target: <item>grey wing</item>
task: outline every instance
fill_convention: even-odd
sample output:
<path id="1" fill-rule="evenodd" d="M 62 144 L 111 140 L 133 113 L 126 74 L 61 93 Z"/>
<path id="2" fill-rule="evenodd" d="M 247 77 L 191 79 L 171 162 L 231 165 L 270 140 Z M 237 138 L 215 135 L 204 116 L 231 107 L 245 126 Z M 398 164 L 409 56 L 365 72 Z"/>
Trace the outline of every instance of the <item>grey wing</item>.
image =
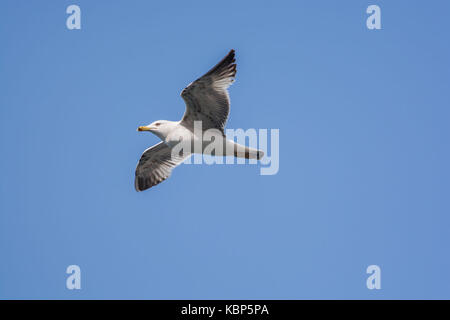
<path id="1" fill-rule="evenodd" d="M 164 142 L 160 142 L 160 143 L 148 148 L 142 155 L 136 168 L 135 177 L 135 189 L 139 192 L 155 186 L 169 177 L 173 168 L 180 164 L 186 157 L 181 155 L 172 155 L 172 149 L 167 146 Z"/>
<path id="2" fill-rule="evenodd" d="M 223 132 L 228 117 L 230 106 L 230 101 L 228 92 L 228 88 L 234 80 L 236 74 L 235 51 L 231 50 L 220 62 L 204 75 L 189 85 L 181 92 L 181 96 L 184 100 L 186 105 L 186 110 L 182 120 L 181 124 L 193 127 L 195 121 L 202 121 L 202 126 L 203 130 L 214 128 L 221 130 Z"/>

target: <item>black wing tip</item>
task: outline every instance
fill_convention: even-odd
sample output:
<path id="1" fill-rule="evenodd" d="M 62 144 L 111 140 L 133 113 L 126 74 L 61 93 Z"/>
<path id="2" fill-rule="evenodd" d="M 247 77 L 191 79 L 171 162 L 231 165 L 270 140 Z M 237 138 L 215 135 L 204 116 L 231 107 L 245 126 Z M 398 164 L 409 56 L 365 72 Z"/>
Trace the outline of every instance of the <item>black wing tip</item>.
<path id="1" fill-rule="evenodd" d="M 227 55 L 209 71 L 205 75 L 210 75 L 214 73 L 218 72 L 219 74 L 224 71 L 230 71 L 231 69 L 231 76 L 234 77 L 236 70 L 235 50 L 231 49 Z"/>
<path id="2" fill-rule="evenodd" d="M 227 61 L 227 63 L 234 63 L 236 62 L 235 57 L 235 50 L 233 49 L 232 48 L 224 59 L 224 62 Z"/>
<path id="3" fill-rule="evenodd" d="M 135 188 L 136 192 L 141 192 L 149 189 L 153 187 L 158 184 L 138 184 L 140 185 L 135 185 Z"/>
<path id="4" fill-rule="evenodd" d="M 236 72 L 236 68 L 237 66 L 235 62 L 236 62 L 235 55 L 235 50 L 232 48 L 229 52 L 218 65 L 218 69 L 221 69 L 228 73 L 231 77 L 235 77 Z"/>
<path id="5" fill-rule="evenodd" d="M 144 177 L 140 177 L 136 176 L 135 179 L 135 189 L 137 192 L 141 192 L 149 189 L 158 185 L 162 182 L 166 180 L 166 178 L 159 179 L 155 180 L 147 179 Z"/>

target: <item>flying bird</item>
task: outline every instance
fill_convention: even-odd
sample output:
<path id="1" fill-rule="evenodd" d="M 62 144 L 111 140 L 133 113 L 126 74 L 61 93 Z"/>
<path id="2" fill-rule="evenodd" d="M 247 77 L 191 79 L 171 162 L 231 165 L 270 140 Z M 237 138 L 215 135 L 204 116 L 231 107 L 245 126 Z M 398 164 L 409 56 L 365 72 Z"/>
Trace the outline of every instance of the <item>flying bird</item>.
<path id="1" fill-rule="evenodd" d="M 236 73 L 235 51 L 231 50 L 221 61 L 205 74 L 182 90 L 181 95 L 185 102 L 186 108 L 183 118 L 179 121 L 158 120 L 146 126 L 139 126 L 137 131 L 148 131 L 159 137 L 162 141 L 144 151 L 135 170 L 135 189 L 139 192 L 150 188 L 160 183 L 169 177 L 173 168 L 180 164 L 188 157 L 194 153 L 199 153 L 220 156 L 232 156 L 250 159 L 261 159 L 264 155 L 263 151 L 244 146 L 226 138 L 224 131 L 230 108 L 229 87 L 234 81 Z M 208 153 L 207 147 L 211 142 L 211 135 L 216 142 L 220 142 L 223 147 Z M 181 141 L 190 147 L 179 151 L 176 147 Z M 202 131 L 195 130 L 200 122 Z M 209 140 L 203 137 L 208 132 Z"/>

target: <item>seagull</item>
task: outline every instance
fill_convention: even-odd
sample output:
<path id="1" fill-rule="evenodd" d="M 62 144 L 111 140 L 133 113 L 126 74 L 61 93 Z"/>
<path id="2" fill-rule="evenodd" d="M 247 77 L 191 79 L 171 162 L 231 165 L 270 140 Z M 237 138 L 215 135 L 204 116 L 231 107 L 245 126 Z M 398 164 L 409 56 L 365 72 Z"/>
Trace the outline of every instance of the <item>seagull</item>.
<path id="1" fill-rule="evenodd" d="M 236 76 L 235 51 L 231 50 L 221 61 L 205 74 L 182 90 L 181 95 L 186 105 L 186 110 L 182 119 L 178 121 L 158 120 L 146 126 L 139 126 L 137 131 L 148 131 L 159 137 L 162 141 L 144 151 L 137 165 L 135 173 L 135 189 L 139 192 L 150 188 L 162 182 L 170 176 L 173 169 L 194 153 L 198 153 L 219 156 L 231 156 L 249 159 L 261 159 L 264 155 L 263 151 L 244 146 L 226 138 L 224 131 L 230 108 L 230 100 L 228 90 L 229 86 L 233 83 Z M 223 147 L 213 151 L 209 152 L 207 147 L 212 139 L 205 139 L 206 133 L 213 137 L 215 142 L 220 142 Z M 190 147 L 184 148 L 180 152 L 175 148 L 181 141 Z M 200 148 L 192 147 L 199 141 Z M 199 123 L 201 127 L 201 131 L 195 130 Z"/>

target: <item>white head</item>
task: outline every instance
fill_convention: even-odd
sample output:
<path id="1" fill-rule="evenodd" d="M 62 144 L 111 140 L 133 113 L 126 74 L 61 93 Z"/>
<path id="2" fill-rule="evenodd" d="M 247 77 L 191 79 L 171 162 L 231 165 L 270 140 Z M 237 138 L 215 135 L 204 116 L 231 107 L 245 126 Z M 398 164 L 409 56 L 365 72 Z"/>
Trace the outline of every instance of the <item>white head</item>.
<path id="1" fill-rule="evenodd" d="M 164 140 L 167 135 L 173 130 L 178 123 L 178 122 L 171 121 L 165 120 L 158 120 L 146 126 L 142 126 L 138 127 L 138 131 L 149 131 L 158 136 L 159 138 Z"/>

